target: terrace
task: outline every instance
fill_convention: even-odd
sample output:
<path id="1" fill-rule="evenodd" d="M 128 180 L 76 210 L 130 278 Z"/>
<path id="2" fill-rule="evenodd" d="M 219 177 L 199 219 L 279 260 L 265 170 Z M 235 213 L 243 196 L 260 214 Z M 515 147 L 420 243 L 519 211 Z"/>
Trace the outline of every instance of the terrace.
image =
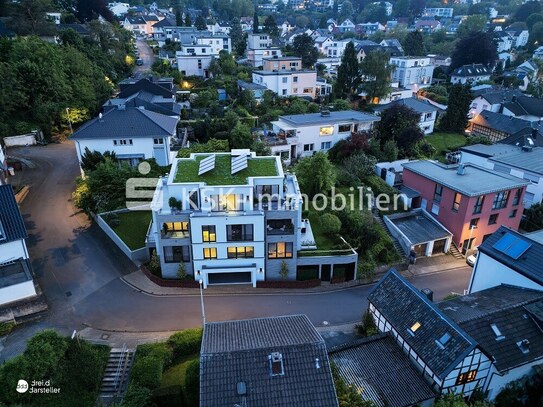
<path id="1" fill-rule="evenodd" d="M 203 182 L 209 185 L 247 185 L 249 177 L 271 177 L 279 175 L 276 165 L 276 159 L 266 157 L 248 158 L 247 163 L 247 168 L 231 175 L 231 154 L 217 154 L 215 160 L 215 168 L 201 175 L 198 175 L 200 161 L 209 156 L 203 155 L 198 156 L 194 159 L 178 159 L 174 181 L 176 183 Z"/>
<path id="2" fill-rule="evenodd" d="M 267 132 L 263 138 L 263 142 L 270 146 L 278 146 L 290 144 L 294 144 L 298 142 L 298 138 L 296 135 L 296 129 L 289 129 L 287 130 L 281 130 L 277 133 L 271 132 Z"/>

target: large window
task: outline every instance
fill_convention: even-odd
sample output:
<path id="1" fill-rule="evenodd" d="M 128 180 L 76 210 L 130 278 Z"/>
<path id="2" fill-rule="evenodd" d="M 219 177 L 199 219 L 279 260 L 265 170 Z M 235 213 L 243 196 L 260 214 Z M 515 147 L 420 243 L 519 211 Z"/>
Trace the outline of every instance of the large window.
<path id="1" fill-rule="evenodd" d="M 293 254 L 293 243 L 289 242 L 279 242 L 275 243 L 268 243 L 268 258 L 272 259 L 287 258 L 292 258 Z"/>
<path id="2" fill-rule="evenodd" d="M 205 248 L 204 247 L 203 252 L 204 259 L 217 259 L 217 248 Z"/>
<path id="3" fill-rule="evenodd" d="M 208 243 L 212 242 L 216 242 L 216 227 L 213 225 L 206 225 L 202 226 L 202 241 Z"/>
<path id="4" fill-rule="evenodd" d="M 502 191 L 498 193 L 497 193 L 494 199 L 492 209 L 501 209 L 506 207 L 507 205 L 508 198 L 509 194 L 509 191 Z"/>
<path id="5" fill-rule="evenodd" d="M 190 262 L 190 246 L 164 246 L 163 250 L 164 252 L 164 263 L 169 263 Z"/>
<path id="6" fill-rule="evenodd" d="M 492 225 L 497 224 L 498 218 L 498 214 L 493 214 L 489 216 L 489 218 L 488 225 Z"/>
<path id="7" fill-rule="evenodd" d="M 461 194 L 457 192 L 456 192 L 454 196 L 454 202 L 453 200 L 452 210 L 454 211 L 458 211 L 460 206 L 461 200 Z"/>
<path id="8" fill-rule="evenodd" d="M 434 201 L 437 202 L 441 202 L 443 190 L 443 186 L 438 184 L 436 184 L 434 194 Z"/>
<path id="9" fill-rule="evenodd" d="M 520 188 L 516 190 L 515 193 L 513 200 L 513 203 L 512 203 L 514 206 L 519 204 L 520 202 L 520 198 L 522 194 L 522 189 Z"/>
<path id="10" fill-rule="evenodd" d="M 226 195 L 212 195 L 211 198 L 212 208 L 211 210 L 215 212 L 228 211 L 241 211 L 243 204 L 243 200 L 240 195 L 232 194 Z"/>
<path id="11" fill-rule="evenodd" d="M 320 136 L 327 136 L 332 135 L 334 131 L 334 127 L 332 126 L 323 126 L 325 127 L 320 127 L 320 133 L 319 131 Z"/>
<path id="12" fill-rule="evenodd" d="M 253 258 L 254 256 L 254 248 L 251 246 L 242 246 L 240 247 L 228 247 L 227 250 L 227 254 L 228 258 Z"/>
<path id="13" fill-rule="evenodd" d="M 351 124 L 340 124 L 338 127 L 338 132 L 342 133 L 346 132 L 350 132 L 351 130 Z"/>
<path id="14" fill-rule="evenodd" d="M 314 149 L 314 144 L 305 144 L 303 148 L 304 148 L 304 151 L 309 152 L 309 151 L 313 151 Z"/>
<path id="15" fill-rule="evenodd" d="M 238 224 L 236 225 L 227 225 L 227 241 L 252 241 L 254 237 L 253 234 L 253 224 Z"/>
<path id="16" fill-rule="evenodd" d="M 471 370 L 469 371 L 464 373 L 460 373 L 457 378 L 456 385 L 459 385 L 474 381 L 476 377 L 477 371 L 478 370 Z"/>
<path id="17" fill-rule="evenodd" d="M 473 214 L 479 214 L 481 213 L 484 201 L 484 196 L 482 195 L 480 196 L 478 196 L 474 206 Z"/>
<path id="18" fill-rule="evenodd" d="M 183 222 L 165 222 L 163 225 L 163 237 L 170 238 L 184 238 L 189 237 L 189 221 Z"/>

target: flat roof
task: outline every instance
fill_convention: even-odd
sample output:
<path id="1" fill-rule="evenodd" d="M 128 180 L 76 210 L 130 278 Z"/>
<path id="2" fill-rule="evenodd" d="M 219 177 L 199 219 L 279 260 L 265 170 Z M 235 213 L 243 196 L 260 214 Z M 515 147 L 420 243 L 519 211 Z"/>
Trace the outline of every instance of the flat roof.
<path id="1" fill-rule="evenodd" d="M 490 159 L 498 163 L 505 164 L 539 174 L 543 174 L 543 148 L 539 147 L 535 147 L 530 151 L 525 151 L 518 147 L 515 151 L 500 156 L 496 156 Z"/>
<path id="2" fill-rule="evenodd" d="M 213 154 L 199 154 L 192 158 L 187 158 L 177 159 L 174 178 L 174 183 L 198 183 L 203 182 L 209 185 L 247 185 L 249 177 L 271 177 L 280 175 L 277 169 L 277 161 L 276 157 L 255 157 L 249 156 L 247 162 L 247 168 L 231 175 L 231 153 L 215 154 L 215 168 L 201 175 L 198 175 L 200 161 Z"/>
<path id="3" fill-rule="evenodd" d="M 419 244 L 446 238 L 451 236 L 451 233 L 437 222 L 422 211 L 414 211 L 412 212 L 386 216 L 393 223 L 395 227 L 403 233 L 412 244 Z"/>
<path id="4" fill-rule="evenodd" d="M 459 165 L 445 165 L 434 161 L 426 160 L 418 160 L 403 164 L 404 169 L 406 169 L 467 196 L 473 197 L 509 189 L 518 188 L 528 185 L 528 182 L 504 173 L 500 173 L 469 163 L 463 164 L 465 170 L 463 175 L 459 175 L 457 172 Z"/>
<path id="5" fill-rule="evenodd" d="M 521 149 L 517 146 L 499 143 L 497 144 L 488 145 L 482 144 L 478 144 L 467 146 L 461 147 L 460 150 L 486 158 L 491 157 L 498 155 L 507 154 L 516 150 L 517 149 Z"/>
<path id="6" fill-rule="evenodd" d="M 287 56 L 283 56 L 281 57 L 269 57 L 263 58 L 263 60 L 268 61 L 292 61 L 296 60 L 297 61 L 301 61 L 301 57 Z"/>
<path id="7" fill-rule="evenodd" d="M 301 70 L 294 70 L 296 71 L 288 70 L 257 70 L 252 72 L 253 74 L 264 75 L 294 75 L 306 73 L 315 73 L 316 76 L 317 71 L 315 70 L 311 70 L 303 69 Z"/>
<path id="8" fill-rule="evenodd" d="M 293 115 L 283 116 L 279 116 L 279 119 L 295 126 L 306 126 L 318 124 L 330 124 L 349 121 L 360 121 L 371 122 L 380 121 L 380 118 L 377 116 L 352 110 L 348 110 L 344 111 L 333 111 L 328 114 L 330 115 L 322 115 L 322 113 L 314 113 Z"/>

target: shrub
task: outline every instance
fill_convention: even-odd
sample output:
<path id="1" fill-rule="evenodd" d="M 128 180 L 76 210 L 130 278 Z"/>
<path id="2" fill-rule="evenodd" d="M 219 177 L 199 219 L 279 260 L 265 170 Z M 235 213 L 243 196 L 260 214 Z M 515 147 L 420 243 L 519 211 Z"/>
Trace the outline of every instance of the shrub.
<path id="1" fill-rule="evenodd" d="M 376 326 L 373 316 L 368 308 L 364 313 L 361 318 L 361 322 L 355 326 L 358 334 L 362 336 L 371 336 L 375 335 L 379 332 Z"/>
<path id="2" fill-rule="evenodd" d="M 160 343 L 155 343 L 143 344 L 138 346 L 137 351 L 138 358 L 148 357 L 152 357 L 157 358 L 163 361 L 164 367 L 171 365 L 173 354 L 172 350 L 167 343 L 162 342 Z"/>
<path id="3" fill-rule="evenodd" d="M 154 251 L 151 256 L 151 257 L 150 261 L 146 264 L 146 268 L 153 274 L 159 276 L 161 275 L 161 270 L 160 261 L 156 252 L 157 251 Z"/>
<path id="4" fill-rule="evenodd" d="M 152 396 L 152 400 L 157 406 L 164 407 L 181 407 L 185 405 L 183 391 L 181 385 L 173 385 L 171 386 L 161 387 L 153 391 Z"/>
<path id="5" fill-rule="evenodd" d="M 131 373 L 131 381 L 142 386 L 152 390 L 160 386 L 162 378 L 162 373 L 164 365 L 163 361 L 160 357 L 151 355 L 136 358 Z"/>
<path id="6" fill-rule="evenodd" d="M 16 325 L 14 322 L 3 322 L 5 323 L 0 323 L 0 337 L 8 334 L 13 330 Z"/>
<path id="7" fill-rule="evenodd" d="M 186 267 L 184 262 L 180 262 L 178 268 L 177 273 L 177 277 L 182 280 L 187 278 Z"/>
<path id="8" fill-rule="evenodd" d="M 178 360 L 182 358 L 199 352 L 200 350 L 203 330 L 200 328 L 194 328 L 192 329 L 186 329 L 186 330 L 174 333 L 168 340 L 168 344 L 171 346 L 173 353 L 174 360 Z"/>
<path id="9" fill-rule="evenodd" d="M 199 360 L 195 359 L 187 366 L 184 387 L 188 407 L 198 407 L 199 403 L 199 385 L 200 367 Z"/>
<path id="10" fill-rule="evenodd" d="M 152 392 L 147 388 L 134 383 L 131 383 L 128 388 L 121 405 L 123 407 L 146 407 L 151 405 L 151 400 Z"/>
<path id="11" fill-rule="evenodd" d="M 375 270 L 377 265 L 371 254 L 365 259 L 359 258 L 358 264 L 357 277 L 359 279 L 365 279 L 371 282 L 375 276 Z"/>
<path id="12" fill-rule="evenodd" d="M 319 223 L 323 232 L 330 236 L 337 235 L 341 228 L 341 222 L 339 218 L 335 215 L 328 213 L 326 213 L 319 217 Z"/>
<path id="13" fill-rule="evenodd" d="M 288 264 L 287 264 L 285 260 L 284 259 L 281 263 L 280 269 L 279 273 L 282 279 L 287 279 L 289 272 Z"/>
<path id="14" fill-rule="evenodd" d="M 174 209 L 181 210 L 182 208 L 182 202 L 174 197 L 170 197 L 168 201 L 169 206 Z"/>

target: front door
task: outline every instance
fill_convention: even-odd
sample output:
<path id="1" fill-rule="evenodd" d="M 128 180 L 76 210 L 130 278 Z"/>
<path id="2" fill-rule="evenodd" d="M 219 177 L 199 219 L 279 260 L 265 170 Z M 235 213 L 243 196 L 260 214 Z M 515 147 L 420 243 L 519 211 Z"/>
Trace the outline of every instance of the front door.
<path id="1" fill-rule="evenodd" d="M 328 283 L 331 279 L 331 265 L 327 264 L 323 264 L 322 266 L 321 264 L 321 281 L 328 281 Z"/>
<path id="2" fill-rule="evenodd" d="M 472 249 L 473 242 L 475 239 L 476 238 L 472 238 L 468 239 L 465 239 L 462 246 L 462 254 L 465 255 L 466 255 L 467 251 L 471 249 Z"/>

